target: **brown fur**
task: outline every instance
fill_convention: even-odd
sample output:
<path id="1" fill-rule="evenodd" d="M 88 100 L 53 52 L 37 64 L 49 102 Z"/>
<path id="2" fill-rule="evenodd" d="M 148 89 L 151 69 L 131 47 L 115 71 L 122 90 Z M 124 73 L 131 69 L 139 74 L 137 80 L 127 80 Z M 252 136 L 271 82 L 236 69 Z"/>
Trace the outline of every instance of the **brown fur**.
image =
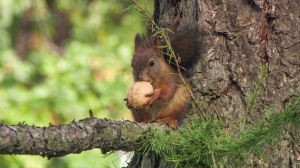
<path id="1" fill-rule="evenodd" d="M 145 104 L 146 109 L 142 110 L 138 110 L 134 109 L 131 105 L 127 103 L 128 108 L 131 109 L 135 121 L 140 122 L 159 121 L 163 121 L 168 122 L 170 126 L 177 127 L 178 121 L 183 119 L 187 111 L 189 104 L 185 99 L 189 99 L 189 95 L 190 96 L 177 73 L 177 71 L 165 61 L 164 56 L 162 53 L 162 49 L 155 46 L 162 46 L 161 42 L 155 38 L 145 43 L 137 33 L 135 41 L 135 53 L 133 57 L 132 64 L 134 76 L 134 81 L 147 81 L 151 83 L 154 89 L 154 91 L 145 95 L 151 99 Z M 153 61 L 153 65 L 151 65 L 151 61 Z"/>

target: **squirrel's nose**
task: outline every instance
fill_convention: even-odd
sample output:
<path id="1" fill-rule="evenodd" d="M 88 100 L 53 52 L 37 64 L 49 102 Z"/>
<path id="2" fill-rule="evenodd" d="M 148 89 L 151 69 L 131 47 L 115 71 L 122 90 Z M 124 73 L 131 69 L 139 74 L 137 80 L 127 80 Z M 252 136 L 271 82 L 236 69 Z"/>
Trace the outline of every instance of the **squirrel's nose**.
<path id="1" fill-rule="evenodd" d="M 142 76 L 138 76 L 137 80 L 138 82 L 143 81 L 144 81 L 143 77 Z"/>

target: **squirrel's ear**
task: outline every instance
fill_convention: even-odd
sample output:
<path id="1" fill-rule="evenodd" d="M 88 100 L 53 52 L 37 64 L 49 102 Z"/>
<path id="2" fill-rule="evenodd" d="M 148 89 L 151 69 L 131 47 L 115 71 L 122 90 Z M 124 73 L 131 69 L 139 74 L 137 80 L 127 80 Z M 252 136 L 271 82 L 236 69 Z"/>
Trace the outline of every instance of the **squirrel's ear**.
<path id="1" fill-rule="evenodd" d="M 137 33 L 135 39 L 135 50 L 137 50 L 143 47 L 143 41 L 139 34 L 140 33 Z"/>
<path id="2" fill-rule="evenodd" d="M 157 38 L 155 38 L 154 40 L 154 44 L 153 42 L 154 46 L 162 46 L 162 45 L 161 41 Z"/>
<path id="3" fill-rule="evenodd" d="M 162 47 L 161 49 L 162 44 L 160 40 L 158 39 L 160 38 L 155 38 L 153 42 L 154 47 L 153 45 L 154 50 L 158 53 L 159 56 L 163 56 L 162 51 Z"/>

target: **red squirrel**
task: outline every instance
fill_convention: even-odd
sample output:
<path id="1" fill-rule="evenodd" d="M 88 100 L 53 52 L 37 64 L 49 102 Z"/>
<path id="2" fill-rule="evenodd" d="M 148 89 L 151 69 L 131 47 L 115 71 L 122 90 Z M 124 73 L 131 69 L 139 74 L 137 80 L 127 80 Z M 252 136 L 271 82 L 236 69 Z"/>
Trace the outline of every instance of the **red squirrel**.
<path id="1" fill-rule="evenodd" d="M 162 42 L 158 38 L 152 37 L 149 39 L 144 41 L 138 33 L 135 38 L 135 53 L 132 60 L 133 73 L 135 82 L 142 81 L 146 81 L 151 83 L 154 89 L 154 91 L 145 95 L 147 97 L 149 97 L 149 101 L 143 105 L 147 108 L 140 110 L 134 109 L 127 101 L 126 106 L 131 110 L 135 121 L 140 122 L 159 121 L 163 121 L 168 123 L 171 127 L 176 128 L 178 124 L 178 121 L 182 120 L 188 109 L 189 104 L 187 101 L 190 97 L 190 96 L 177 72 L 177 70 L 167 62 L 160 46 L 162 46 Z M 172 45 L 172 39 L 177 40 L 173 43 L 176 45 L 181 45 L 180 39 L 183 42 L 189 39 L 181 39 L 177 36 L 174 38 L 170 38 Z"/>

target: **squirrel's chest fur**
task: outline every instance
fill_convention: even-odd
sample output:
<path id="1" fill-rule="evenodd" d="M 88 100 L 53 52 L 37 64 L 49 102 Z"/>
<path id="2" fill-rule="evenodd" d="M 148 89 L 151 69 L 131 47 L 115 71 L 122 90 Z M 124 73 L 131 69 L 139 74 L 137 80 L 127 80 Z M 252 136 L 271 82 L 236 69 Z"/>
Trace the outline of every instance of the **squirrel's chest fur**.
<path id="1" fill-rule="evenodd" d="M 185 113 L 181 113 L 185 111 L 186 111 L 187 107 L 188 107 L 188 103 L 187 101 L 189 97 L 189 94 L 186 89 L 183 85 L 179 85 L 181 86 L 176 86 L 175 92 L 173 96 L 169 101 L 165 102 L 159 101 L 159 100 L 154 102 L 151 108 L 148 108 L 145 112 L 146 114 L 144 115 L 150 117 L 145 120 L 149 121 L 153 121 L 157 119 L 158 118 L 171 117 L 176 119 L 179 120 L 183 119 Z"/>

